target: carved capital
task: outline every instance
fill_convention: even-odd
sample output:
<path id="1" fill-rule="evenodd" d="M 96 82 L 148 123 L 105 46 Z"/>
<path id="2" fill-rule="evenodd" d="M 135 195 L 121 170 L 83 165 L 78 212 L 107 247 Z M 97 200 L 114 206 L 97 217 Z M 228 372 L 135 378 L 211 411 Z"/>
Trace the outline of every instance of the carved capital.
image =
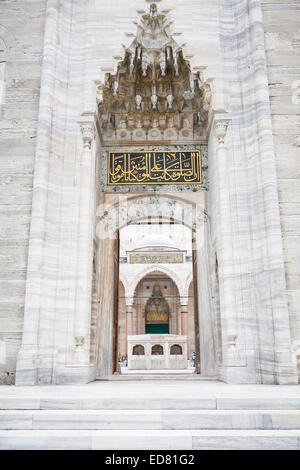
<path id="1" fill-rule="evenodd" d="M 224 144 L 225 138 L 227 131 L 228 126 L 230 121 L 225 119 L 215 120 L 214 128 L 215 136 L 217 137 L 219 145 L 220 144 Z"/>
<path id="2" fill-rule="evenodd" d="M 130 308 L 128 309 L 132 308 L 134 299 L 133 296 L 126 296 L 125 298 L 126 308 Z"/>
<path id="3" fill-rule="evenodd" d="M 82 123 L 80 124 L 83 141 L 84 148 L 91 149 L 91 147 L 92 143 L 95 138 L 95 128 L 94 123 L 90 122 L 91 123 L 87 122 L 86 123 Z"/>

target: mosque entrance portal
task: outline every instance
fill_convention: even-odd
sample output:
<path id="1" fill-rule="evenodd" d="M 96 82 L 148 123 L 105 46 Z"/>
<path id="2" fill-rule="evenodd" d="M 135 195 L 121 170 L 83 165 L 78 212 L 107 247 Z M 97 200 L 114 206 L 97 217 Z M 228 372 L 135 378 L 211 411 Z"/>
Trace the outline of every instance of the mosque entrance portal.
<path id="1" fill-rule="evenodd" d="M 106 73 L 104 82 L 97 85 L 98 124 L 99 144 L 96 163 L 99 207 L 96 228 L 97 238 L 94 249 L 94 273 L 91 324 L 91 357 L 94 362 L 97 376 L 106 376 L 118 370 L 118 365 L 128 358 L 128 337 L 140 335 L 174 335 L 186 337 L 185 353 L 188 360 L 196 356 L 196 371 L 208 375 L 216 375 L 218 339 L 212 293 L 214 267 L 210 257 L 211 247 L 205 195 L 208 188 L 208 151 L 207 144 L 211 95 L 210 83 L 204 80 L 202 66 L 192 71 L 189 61 L 184 57 L 183 50 L 170 33 L 170 23 L 165 13 L 152 8 L 149 13 L 143 13 L 137 35 L 125 52 L 123 60 L 119 62 L 115 73 Z M 141 351 L 143 344 L 134 344 L 135 351 Z M 178 350 L 171 343 L 172 351 Z"/>

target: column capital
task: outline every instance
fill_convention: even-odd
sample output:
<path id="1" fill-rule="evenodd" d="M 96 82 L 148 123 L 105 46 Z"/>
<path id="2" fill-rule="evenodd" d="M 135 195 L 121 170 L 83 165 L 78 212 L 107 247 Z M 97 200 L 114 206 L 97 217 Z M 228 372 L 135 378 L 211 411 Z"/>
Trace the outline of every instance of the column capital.
<path id="1" fill-rule="evenodd" d="M 228 126 L 230 121 L 229 119 L 216 119 L 214 123 L 214 132 L 216 137 L 217 137 L 219 145 L 220 144 L 224 144 L 225 138 L 227 131 Z"/>
<path id="2" fill-rule="evenodd" d="M 133 305 L 133 301 L 134 301 L 133 297 L 127 296 L 125 298 L 126 307 L 132 307 Z"/>
<path id="3" fill-rule="evenodd" d="M 94 123 L 80 123 L 82 136 L 84 148 L 91 149 L 91 147 L 92 143 L 95 138 L 95 128 Z"/>
<path id="4" fill-rule="evenodd" d="M 95 118 L 94 114 L 90 113 L 85 115 L 84 113 L 80 116 L 80 120 L 78 122 L 79 126 L 80 125 L 84 148 L 91 150 L 92 142 L 93 142 L 95 138 L 96 130 L 95 122 Z"/>

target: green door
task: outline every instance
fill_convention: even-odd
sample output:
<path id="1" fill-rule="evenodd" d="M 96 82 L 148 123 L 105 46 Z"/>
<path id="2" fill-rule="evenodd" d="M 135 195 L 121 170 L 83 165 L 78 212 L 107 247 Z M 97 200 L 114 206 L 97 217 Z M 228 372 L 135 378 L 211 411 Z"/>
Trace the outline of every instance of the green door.
<path id="1" fill-rule="evenodd" d="M 168 334 L 169 332 L 169 325 L 167 324 L 146 324 L 146 334 Z"/>

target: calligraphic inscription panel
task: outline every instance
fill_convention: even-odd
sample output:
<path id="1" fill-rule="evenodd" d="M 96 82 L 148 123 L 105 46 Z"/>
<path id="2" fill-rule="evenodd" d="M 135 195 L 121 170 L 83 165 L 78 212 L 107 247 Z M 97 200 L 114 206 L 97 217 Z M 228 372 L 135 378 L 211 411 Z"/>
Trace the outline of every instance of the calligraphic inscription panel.
<path id="1" fill-rule="evenodd" d="M 146 316 L 146 322 L 162 322 L 164 323 L 168 322 L 169 318 L 169 317 L 168 313 L 147 313 Z"/>
<path id="2" fill-rule="evenodd" d="M 129 264 L 144 264 L 175 263 L 183 263 L 183 253 L 181 252 L 173 253 L 175 252 L 169 253 L 142 253 L 136 254 L 131 253 L 129 256 Z"/>
<path id="3" fill-rule="evenodd" d="M 146 185 L 153 184 L 157 185 L 162 184 L 202 184 L 201 154 L 201 150 L 165 151 L 152 151 L 140 151 L 108 152 L 108 158 L 107 185 Z"/>

